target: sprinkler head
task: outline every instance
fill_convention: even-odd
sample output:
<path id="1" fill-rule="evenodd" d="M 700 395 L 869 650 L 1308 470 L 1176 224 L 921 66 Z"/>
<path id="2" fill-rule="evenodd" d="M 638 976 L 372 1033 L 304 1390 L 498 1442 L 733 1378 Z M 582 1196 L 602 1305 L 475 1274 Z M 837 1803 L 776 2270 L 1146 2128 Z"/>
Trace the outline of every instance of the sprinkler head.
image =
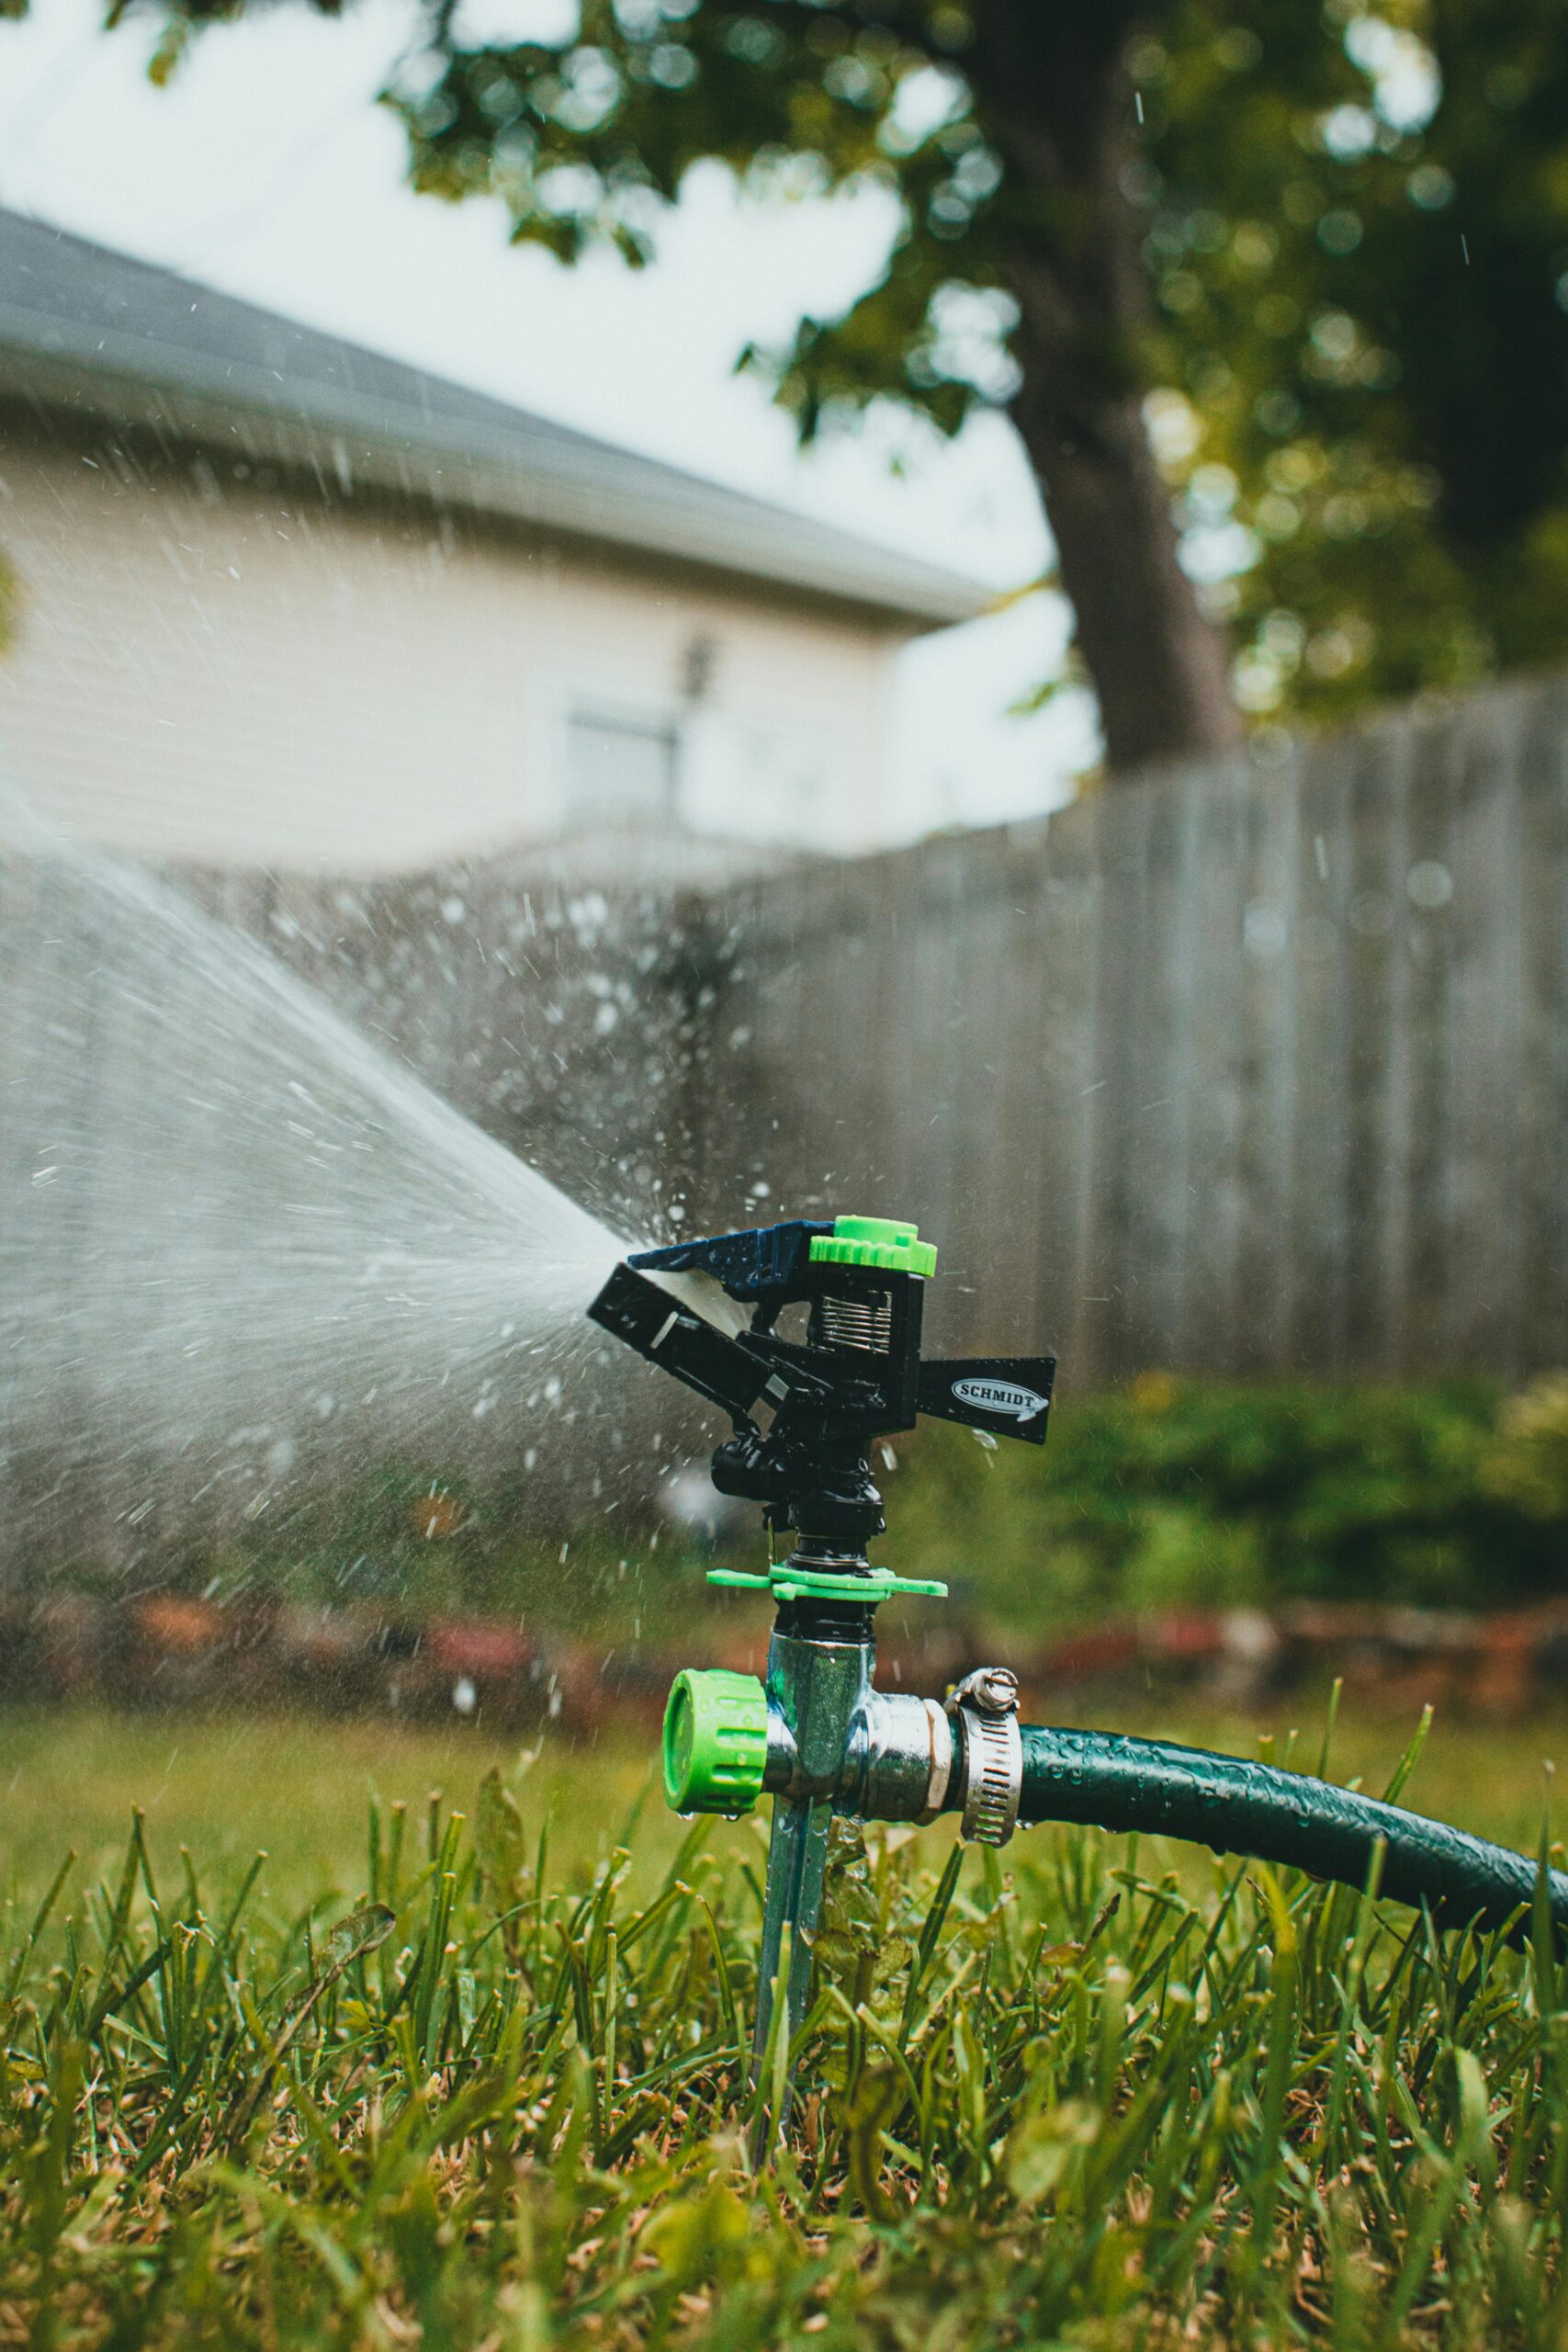
<path id="1" fill-rule="evenodd" d="M 1007 1357 L 921 1362 L 920 1337 L 924 1286 L 935 1271 L 936 1251 L 907 1220 L 842 1216 L 745 1229 L 636 1254 L 617 1267 L 588 1312 L 595 1322 L 730 1416 L 732 1434 L 713 1454 L 712 1476 L 720 1492 L 761 1503 L 769 1525 L 799 1532 L 802 1555 L 864 1564 L 864 1546 L 886 1525 L 867 1455 L 874 1438 L 911 1429 L 919 1414 L 954 1420 L 989 1434 L 1044 1442 L 1055 1360 Z M 785 1338 L 778 1328 L 787 1309 L 807 1308 L 805 1337 Z"/>
<path id="2" fill-rule="evenodd" d="M 998 1668 L 962 1684 L 948 1704 L 874 1686 L 874 1608 L 893 1593 L 944 1595 L 941 1582 L 902 1578 L 868 1559 L 866 1545 L 886 1525 L 868 1456 L 874 1438 L 912 1428 L 920 1413 L 1038 1444 L 1044 1440 L 1055 1363 L 1049 1357 L 921 1361 L 923 1288 L 935 1271 L 936 1250 L 905 1220 L 846 1216 L 737 1231 L 634 1255 L 616 1268 L 588 1312 L 599 1325 L 729 1416 L 731 1433 L 714 1452 L 711 1474 L 719 1491 L 759 1502 L 768 1526 L 796 1531 L 794 1552 L 761 1574 L 716 1567 L 709 1581 L 771 1593 L 776 1611 L 765 1684 L 740 1673 L 682 1671 L 671 1689 L 662 1739 L 666 1796 L 678 1812 L 741 1815 L 765 1792 L 773 1797 L 753 2047 L 753 2068 L 784 2086 L 767 2130 L 781 2130 L 789 2106 L 789 2044 L 806 2017 L 832 1815 L 919 1822 L 957 1809 L 966 1836 L 1004 1843 L 1017 1819 L 1020 1749 L 1014 1679 Z M 784 1336 L 785 1312 L 805 1307 L 804 1335 Z"/>

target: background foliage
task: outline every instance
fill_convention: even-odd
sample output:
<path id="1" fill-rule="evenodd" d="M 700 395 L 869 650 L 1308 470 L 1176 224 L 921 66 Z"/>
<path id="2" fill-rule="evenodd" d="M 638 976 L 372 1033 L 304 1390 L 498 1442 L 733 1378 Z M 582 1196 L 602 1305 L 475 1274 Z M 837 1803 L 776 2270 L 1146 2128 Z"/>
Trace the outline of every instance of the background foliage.
<path id="1" fill-rule="evenodd" d="M 1118 1392 L 1059 1403 L 1057 1425 L 1043 1453 L 986 1448 L 956 1430 L 923 1430 L 886 1484 L 899 1566 L 970 1579 L 980 1603 L 1023 1629 L 1138 1608 L 1227 1606 L 1314 1599 L 1497 1608 L 1568 1590 L 1568 1380 L 1551 1377 L 1511 1400 L 1483 1385 L 1421 1388 L 1188 1382 L 1156 1373 Z"/>
<path id="2" fill-rule="evenodd" d="M 906 1573 L 950 1577 L 979 1613 L 1025 1635 L 1117 1613 L 1324 1600 L 1494 1609 L 1568 1595 L 1568 1375 L 1551 1375 L 1514 1396 L 1481 1382 L 1425 1387 L 1291 1383 L 1227 1384 L 1148 1373 L 1122 1390 L 1059 1397 L 1043 1450 L 978 1442 L 971 1432 L 931 1422 L 884 1448 L 874 1462 L 891 1525 L 877 1552 Z M 217 1564 L 209 1548 L 170 1562 L 174 1582 L 229 1598 L 253 1588 L 334 1605 L 370 1604 L 400 1618 L 479 1611 L 659 1642 L 689 1619 L 693 1592 L 716 1549 L 732 1562 L 758 1563 L 762 1544 L 754 1510 L 738 1509 L 711 1544 L 654 1513 L 588 1519 L 542 1533 L 525 1480 L 473 1496 L 421 1468 L 371 1467 L 352 1491 L 323 1498 L 292 1528 L 250 1537 Z"/>
<path id="3" fill-rule="evenodd" d="M 1559 658 L 1568 647 L 1568 14 L 1540 0 L 1169 0 L 1144 11 L 1126 45 L 1124 108 L 1134 120 L 1122 192 L 1145 216 L 1143 255 L 1153 296 L 1146 331 L 1099 354 L 1106 382 L 1140 379 L 1211 613 L 1234 626 L 1238 696 L 1254 717 L 1339 718 L 1372 701 Z M 788 349 L 761 356 L 803 435 L 891 401 L 954 433 L 976 407 L 1015 400 L 1018 252 L 1033 237 L 1067 269 L 1077 224 L 1063 194 L 1027 184 L 988 93 L 968 70 L 1004 0 L 963 6 L 737 7 L 648 0 L 648 6 L 585 8 L 570 70 L 539 81 L 541 56 L 438 41 L 441 72 L 393 93 L 410 128 L 418 183 L 449 196 L 491 187 L 510 203 L 516 232 L 571 258 L 590 237 L 609 235 L 634 260 L 648 251 L 655 212 L 698 155 L 720 156 L 757 189 L 775 193 L 874 180 L 897 192 L 900 220 L 886 276 L 840 318 L 806 320 Z"/>
<path id="4" fill-rule="evenodd" d="M 1568 647 L 1568 13 L 1542 0 L 1180 0 L 1153 17 L 1128 53 L 1147 137 L 1135 192 L 1149 219 L 1145 249 L 1163 322 L 1154 413 L 1157 438 L 1211 565 L 1238 565 L 1209 595 L 1236 629 L 1240 696 L 1250 711 L 1336 718 L 1372 700 L 1560 658 Z"/>

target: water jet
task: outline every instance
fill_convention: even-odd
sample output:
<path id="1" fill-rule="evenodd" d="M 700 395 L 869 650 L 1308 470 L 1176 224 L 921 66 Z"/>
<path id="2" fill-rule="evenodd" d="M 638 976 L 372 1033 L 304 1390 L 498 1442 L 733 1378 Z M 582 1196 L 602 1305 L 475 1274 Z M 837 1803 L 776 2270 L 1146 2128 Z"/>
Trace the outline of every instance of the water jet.
<path id="1" fill-rule="evenodd" d="M 510 1470 L 520 1408 L 541 1430 L 593 1406 L 581 1312 L 626 1241 L 434 1091 L 385 1043 L 368 1036 L 251 938 L 204 913 L 164 878 L 71 844 L 0 791 L 0 1518 L 27 1578 L 86 1561 L 125 1570 L 285 1522 L 377 1460 Z"/>

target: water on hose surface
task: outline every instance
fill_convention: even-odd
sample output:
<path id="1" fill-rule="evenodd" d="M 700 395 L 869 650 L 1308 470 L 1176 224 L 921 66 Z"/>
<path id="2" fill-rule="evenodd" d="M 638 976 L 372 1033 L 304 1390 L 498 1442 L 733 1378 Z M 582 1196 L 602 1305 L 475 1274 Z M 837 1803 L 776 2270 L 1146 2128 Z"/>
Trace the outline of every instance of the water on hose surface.
<path id="1" fill-rule="evenodd" d="M 67 844 L 0 793 L 0 1465 L 12 1554 L 18 1529 L 80 1518 L 133 1532 L 141 1515 L 278 1516 L 333 1449 L 361 1444 L 366 1431 L 446 1457 L 480 1451 L 497 1406 L 516 1450 L 564 1412 L 587 1345 L 583 1309 L 625 1245 L 586 1211 L 449 1106 L 252 942 L 205 916 L 158 879 Z"/>

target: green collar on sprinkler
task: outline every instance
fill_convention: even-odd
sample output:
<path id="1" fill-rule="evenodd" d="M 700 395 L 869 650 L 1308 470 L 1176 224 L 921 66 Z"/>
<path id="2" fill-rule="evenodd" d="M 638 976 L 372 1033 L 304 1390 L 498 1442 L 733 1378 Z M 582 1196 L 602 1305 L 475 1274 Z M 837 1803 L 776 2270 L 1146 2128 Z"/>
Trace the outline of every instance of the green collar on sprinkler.
<path id="1" fill-rule="evenodd" d="M 844 1215 L 835 1217 L 832 1234 L 813 1237 L 809 1249 L 809 1261 L 904 1272 L 929 1279 L 934 1274 L 937 1259 L 936 1246 L 919 1241 L 917 1226 L 901 1220 Z"/>
<path id="2" fill-rule="evenodd" d="M 805 1568 L 787 1559 L 762 1574 L 718 1567 L 706 1572 L 709 1584 L 737 1589 L 771 1592 L 776 1600 L 788 1601 L 802 1599 L 842 1600 L 871 1606 L 896 1595 L 944 1598 L 949 1594 L 946 1583 L 935 1580 L 905 1578 L 881 1568 L 845 1573 Z"/>

